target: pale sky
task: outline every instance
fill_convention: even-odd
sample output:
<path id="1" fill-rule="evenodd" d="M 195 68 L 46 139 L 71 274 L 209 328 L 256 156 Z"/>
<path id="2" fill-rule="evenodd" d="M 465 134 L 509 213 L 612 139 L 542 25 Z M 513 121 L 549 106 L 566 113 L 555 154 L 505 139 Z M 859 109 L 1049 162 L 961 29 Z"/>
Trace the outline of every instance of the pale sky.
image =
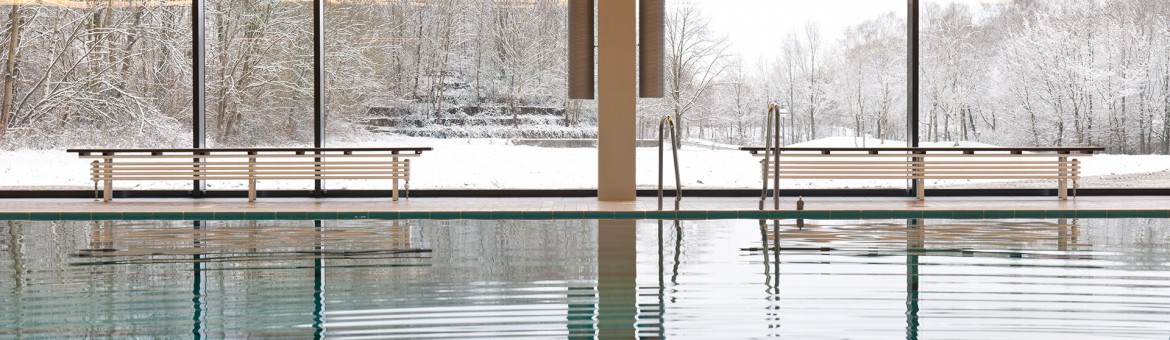
<path id="1" fill-rule="evenodd" d="M 767 59 L 779 52 L 779 45 L 783 37 L 790 31 L 803 32 L 805 25 L 810 21 L 818 23 L 827 43 L 836 40 L 844 28 L 889 12 L 905 17 L 907 10 L 907 0 L 707 0 L 688 0 L 701 9 L 702 13 L 711 20 L 712 30 L 718 34 L 727 34 L 732 44 L 732 50 L 742 54 L 746 63 L 751 64 L 757 62 L 762 55 Z"/>
<path id="2" fill-rule="evenodd" d="M 680 3 L 688 2 L 699 7 L 704 15 L 710 18 L 713 30 L 718 34 L 727 34 L 732 44 L 733 51 L 742 54 L 746 63 L 753 64 L 761 58 L 770 59 L 779 51 L 779 45 L 784 35 L 793 30 L 802 33 L 806 24 L 811 21 L 819 25 L 827 45 L 835 42 L 846 27 L 892 12 L 903 19 L 907 12 L 907 0 L 676 0 Z M 976 3 L 1002 2 L 1006 0 L 924 0 L 931 2 L 967 2 Z"/>

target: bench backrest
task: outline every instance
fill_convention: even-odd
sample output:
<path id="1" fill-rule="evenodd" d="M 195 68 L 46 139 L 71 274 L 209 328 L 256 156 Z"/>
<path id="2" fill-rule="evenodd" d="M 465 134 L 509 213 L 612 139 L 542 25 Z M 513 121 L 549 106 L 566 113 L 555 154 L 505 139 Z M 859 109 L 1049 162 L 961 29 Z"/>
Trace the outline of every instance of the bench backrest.
<path id="1" fill-rule="evenodd" d="M 95 160 L 91 164 L 91 180 L 96 181 L 145 180 L 254 180 L 279 179 L 409 179 L 410 158 L 416 157 L 428 148 L 367 148 L 363 149 L 80 149 L 67 151 L 79 153 L 80 158 Z"/>
<path id="2" fill-rule="evenodd" d="M 755 153 L 765 158 L 762 162 L 765 178 L 816 179 L 1066 179 L 1080 179 L 1080 157 L 1089 157 L 1095 149 L 1073 149 L 1061 148 L 1039 149 L 1050 153 L 1026 152 L 1021 149 L 999 148 L 956 149 L 946 148 L 890 148 L 868 149 L 826 148 L 780 148 L 776 154 Z"/>

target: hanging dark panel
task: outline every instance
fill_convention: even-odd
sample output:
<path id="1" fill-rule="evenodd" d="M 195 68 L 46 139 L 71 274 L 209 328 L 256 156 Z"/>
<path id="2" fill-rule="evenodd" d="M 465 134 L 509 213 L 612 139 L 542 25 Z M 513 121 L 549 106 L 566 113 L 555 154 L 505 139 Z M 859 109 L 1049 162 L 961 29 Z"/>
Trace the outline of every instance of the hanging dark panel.
<path id="1" fill-rule="evenodd" d="M 664 88 L 665 8 L 665 0 L 640 0 L 639 37 L 639 96 L 643 98 L 664 98 Z"/>
<path id="2" fill-rule="evenodd" d="M 569 68 L 568 73 L 569 99 L 595 99 L 595 77 L 594 21 L 595 13 L 594 0 L 569 0 Z"/>

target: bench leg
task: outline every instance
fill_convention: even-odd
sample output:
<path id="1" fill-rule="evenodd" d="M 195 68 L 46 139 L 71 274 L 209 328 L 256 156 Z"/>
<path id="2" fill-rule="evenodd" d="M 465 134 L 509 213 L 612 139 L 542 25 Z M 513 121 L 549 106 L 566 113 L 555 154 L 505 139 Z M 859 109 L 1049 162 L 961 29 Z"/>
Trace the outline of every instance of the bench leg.
<path id="1" fill-rule="evenodd" d="M 248 183 L 248 201 L 253 203 L 256 199 L 256 181 L 254 180 L 249 180 Z"/>
<path id="2" fill-rule="evenodd" d="M 399 186 L 398 179 L 394 179 L 393 181 L 392 188 L 392 200 L 394 201 L 398 201 L 399 197 Z"/>
<path id="3" fill-rule="evenodd" d="M 1058 180 L 1059 185 L 1058 194 L 1060 200 L 1067 200 L 1068 194 L 1068 180 L 1065 178 L 1061 178 L 1063 179 Z M 1069 164 L 1067 161 L 1067 157 L 1059 157 L 1060 176 L 1064 177 L 1070 175 L 1067 171 Z"/>
<path id="4" fill-rule="evenodd" d="M 110 202 L 112 199 L 112 181 L 108 180 L 104 180 L 103 197 L 103 201 L 106 202 Z"/>
<path id="5" fill-rule="evenodd" d="M 916 195 L 917 199 L 921 201 L 925 199 L 924 180 L 922 179 L 916 179 Z"/>

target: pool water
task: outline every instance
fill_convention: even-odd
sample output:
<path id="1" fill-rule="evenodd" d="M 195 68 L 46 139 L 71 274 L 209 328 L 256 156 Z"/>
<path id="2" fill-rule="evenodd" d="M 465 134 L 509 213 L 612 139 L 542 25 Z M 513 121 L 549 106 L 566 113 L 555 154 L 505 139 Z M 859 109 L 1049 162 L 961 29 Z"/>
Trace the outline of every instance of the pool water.
<path id="1" fill-rule="evenodd" d="M 769 221 L 741 220 L 697 221 L 607 221 L 585 220 L 515 221 L 412 220 L 404 221 L 130 221 L 56 222 L 0 221 L 0 337 L 197 338 L 661 338 L 759 338 L 776 336 L 825 339 L 1168 338 L 1170 327 L 1170 219 L 1067 219 L 1063 220 L 965 220 Z"/>

